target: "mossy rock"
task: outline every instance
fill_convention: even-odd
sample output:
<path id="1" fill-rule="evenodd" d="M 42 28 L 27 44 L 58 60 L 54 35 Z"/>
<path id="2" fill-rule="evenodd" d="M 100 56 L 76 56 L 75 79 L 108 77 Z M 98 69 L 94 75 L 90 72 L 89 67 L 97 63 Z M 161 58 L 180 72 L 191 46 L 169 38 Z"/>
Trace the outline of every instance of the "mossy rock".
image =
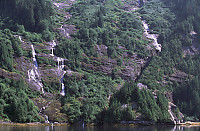
<path id="1" fill-rule="evenodd" d="M 61 112 L 62 109 L 60 101 L 56 100 L 54 101 L 49 105 L 45 111 L 45 115 L 46 113 L 49 117 L 49 121 L 53 121 L 56 122 L 54 121 L 59 122 L 67 122 L 67 118 L 66 114 L 62 113 Z"/>

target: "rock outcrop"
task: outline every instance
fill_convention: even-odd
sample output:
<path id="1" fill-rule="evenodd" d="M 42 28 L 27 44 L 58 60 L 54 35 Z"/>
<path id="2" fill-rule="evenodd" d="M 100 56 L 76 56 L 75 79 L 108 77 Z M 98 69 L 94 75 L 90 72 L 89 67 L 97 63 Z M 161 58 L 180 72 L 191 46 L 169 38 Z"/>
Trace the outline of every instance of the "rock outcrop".
<path id="1" fill-rule="evenodd" d="M 188 40 L 186 40 L 186 35 L 182 35 L 182 38 L 186 41 L 190 41 L 190 44 L 192 45 L 186 45 L 188 46 L 183 45 L 182 48 L 184 56 L 184 57 L 188 55 L 192 56 L 197 55 L 200 53 L 200 49 L 198 35 L 196 32 L 192 31 L 191 31 L 189 35 L 189 38 L 187 37 Z"/>

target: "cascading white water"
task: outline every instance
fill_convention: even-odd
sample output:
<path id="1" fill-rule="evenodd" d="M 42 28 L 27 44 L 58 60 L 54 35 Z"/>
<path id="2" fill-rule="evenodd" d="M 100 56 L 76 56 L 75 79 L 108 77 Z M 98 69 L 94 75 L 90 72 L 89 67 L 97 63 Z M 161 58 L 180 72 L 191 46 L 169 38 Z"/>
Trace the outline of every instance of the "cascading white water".
<path id="1" fill-rule="evenodd" d="M 64 59 L 59 57 L 57 58 L 58 66 L 58 70 L 63 71 L 64 67 Z M 65 70 L 64 73 L 61 79 L 61 85 L 62 89 L 60 94 L 63 96 L 65 96 L 65 87 L 63 81 L 64 75 L 66 72 Z"/>
<path id="2" fill-rule="evenodd" d="M 57 57 L 58 68 L 59 72 L 63 72 L 64 66 L 64 59 L 60 57 Z M 63 96 L 65 96 L 65 87 L 63 82 L 64 76 L 64 75 L 66 72 L 65 70 L 61 79 L 61 93 L 59 93 Z M 53 42 L 51 44 L 51 56 L 54 56 L 54 53 L 53 52 L 56 45 L 57 45 L 55 41 L 53 39 Z M 62 29 L 62 26 L 61 27 Z"/>
<path id="3" fill-rule="evenodd" d="M 45 121 L 45 123 L 50 123 L 48 119 L 48 116 L 42 113 L 42 110 L 45 110 L 47 105 L 45 106 L 44 106 L 40 109 L 39 114 L 44 117 Z"/>
<path id="4" fill-rule="evenodd" d="M 46 123 L 50 123 L 48 119 L 48 116 L 46 115 L 44 115 L 46 119 L 45 122 Z"/>
<path id="5" fill-rule="evenodd" d="M 61 58 L 59 56 L 57 59 L 58 65 L 58 69 L 60 69 L 60 64 Z"/>
<path id="6" fill-rule="evenodd" d="M 148 34 L 147 30 L 148 32 L 149 30 L 149 28 L 147 24 L 143 21 L 142 21 L 144 29 L 145 29 L 145 33 Z"/>
<path id="7" fill-rule="evenodd" d="M 34 65 L 33 69 L 28 70 L 28 74 L 29 82 L 34 81 L 34 83 L 36 83 L 38 85 L 37 88 L 39 87 L 40 91 L 43 93 L 44 93 L 43 86 L 43 85 L 40 81 L 40 77 L 38 71 L 37 72 L 38 64 L 36 58 L 36 53 L 34 48 L 32 44 L 31 46 L 33 59 L 33 65 Z M 14 35 L 17 37 L 18 37 L 21 43 L 24 43 L 23 39 L 22 41 L 22 36 Z"/>
<path id="8" fill-rule="evenodd" d="M 23 41 L 21 36 L 18 36 L 18 39 L 19 37 L 20 42 L 25 42 Z"/>
<path id="9" fill-rule="evenodd" d="M 173 104 L 169 102 L 168 109 L 168 111 L 170 115 L 171 119 L 174 123 L 176 125 L 177 124 L 176 119 L 171 109 L 171 104 Z"/>
<path id="10" fill-rule="evenodd" d="M 145 33 L 144 31 L 144 33 L 148 38 L 153 39 L 154 43 L 153 41 L 153 45 L 156 49 L 157 50 L 160 52 L 161 52 L 161 46 L 162 48 L 161 44 L 158 44 L 156 35 L 154 34 L 150 34 L 148 33 L 149 29 L 148 24 L 145 23 L 145 21 L 142 21 Z"/>
<path id="11" fill-rule="evenodd" d="M 51 49 L 52 53 L 51 55 L 54 56 L 53 50 L 54 52 L 53 48 Z"/>
<path id="12" fill-rule="evenodd" d="M 54 56 L 54 49 L 56 45 L 56 41 L 55 43 L 54 39 L 51 45 L 51 56 Z"/>
<path id="13" fill-rule="evenodd" d="M 64 76 L 63 74 L 63 77 L 61 79 L 61 85 L 62 89 L 60 94 L 63 96 L 65 96 L 65 87 L 63 82 Z M 64 75 L 66 72 L 67 71 L 64 71 Z"/>
<path id="14" fill-rule="evenodd" d="M 31 45 L 32 49 L 33 62 L 36 69 L 38 68 L 38 64 L 37 63 L 35 50 L 33 46 L 34 45 Z"/>
<path id="15" fill-rule="evenodd" d="M 28 70 L 28 72 L 29 82 L 34 81 L 34 83 L 35 83 L 39 86 L 39 90 L 43 93 L 44 93 L 43 85 L 40 81 L 40 77 L 37 68 L 38 70 L 38 64 L 36 58 L 36 53 L 34 48 L 32 44 L 31 46 L 32 50 L 33 61 L 33 65 L 34 65 L 33 69 Z"/>
<path id="16" fill-rule="evenodd" d="M 57 57 L 58 67 L 59 70 L 63 70 L 64 66 L 64 59 L 59 57 Z"/>

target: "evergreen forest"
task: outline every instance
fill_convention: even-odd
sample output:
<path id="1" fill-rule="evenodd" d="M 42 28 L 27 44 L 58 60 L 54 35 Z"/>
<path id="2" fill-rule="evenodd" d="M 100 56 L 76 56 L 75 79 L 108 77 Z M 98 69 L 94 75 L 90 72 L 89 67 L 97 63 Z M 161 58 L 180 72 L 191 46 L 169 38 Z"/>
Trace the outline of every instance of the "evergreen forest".
<path id="1" fill-rule="evenodd" d="M 0 0 L 0 122 L 7 121 L 22 123 L 37 122 L 45 123 L 52 122 L 60 122 L 74 124 L 79 122 L 100 124 L 109 123 L 116 123 L 132 121 L 146 121 L 156 123 L 172 123 L 174 124 L 187 121 L 200 121 L 200 35 L 200 0 L 194 0 L 112 0 Z"/>

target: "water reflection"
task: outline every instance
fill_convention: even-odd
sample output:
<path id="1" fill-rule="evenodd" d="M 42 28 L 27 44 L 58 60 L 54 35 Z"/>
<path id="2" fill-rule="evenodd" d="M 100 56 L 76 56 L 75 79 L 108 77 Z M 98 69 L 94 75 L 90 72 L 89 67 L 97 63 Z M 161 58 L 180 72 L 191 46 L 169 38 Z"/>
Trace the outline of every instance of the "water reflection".
<path id="1" fill-rule="evenodd" d="M 28 127 L 10 126 L 0 126 L 0 131 L 200 131 L 200 127 L 193 127 L 175 126 L 136 126 L 132 127 L 124 126 L 119 126 L 113 127 L 113 126 L 95 127 L 86 127 L 85 125 L 84 129 L 82 126 L 47 126 L 36 126 Z"/>

